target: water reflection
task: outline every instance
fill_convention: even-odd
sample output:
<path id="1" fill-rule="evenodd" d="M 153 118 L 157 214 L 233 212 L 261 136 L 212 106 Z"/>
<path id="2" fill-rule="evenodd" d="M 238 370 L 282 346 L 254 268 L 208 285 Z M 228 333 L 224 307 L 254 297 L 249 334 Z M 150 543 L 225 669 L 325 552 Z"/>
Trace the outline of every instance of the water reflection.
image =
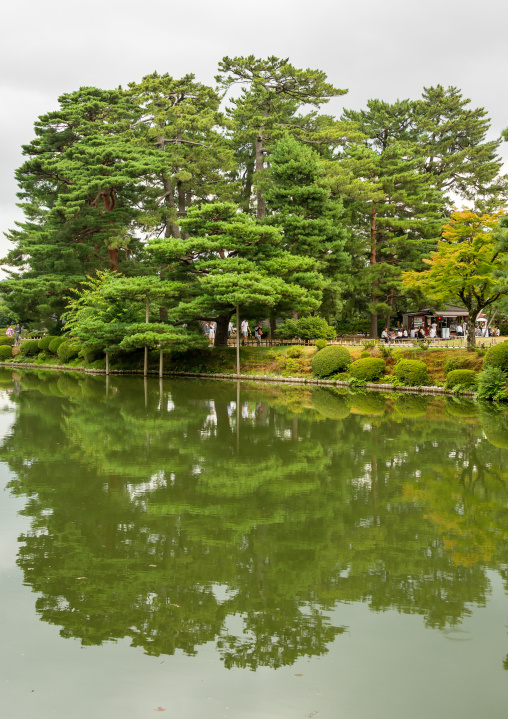
<path id="1" fill-rule="evenodd" d="M 92 646 L 126 636 L 150 654 L 196 653 L 200 645 L 213 640 L 226 667 L 277 667 L 326 652 L 331 641 L 348 628 L 332 624 L 329 611 L 339 602 L 366 601 L 375 612 L 390 609 L 421 615 L 427 626 L 450 630 L 477 605 L 484 605 L 489 593 L 488 569 L 497 569 L 507 581 L 508 497 L 508 425 L 506 415 L 490 406 L 410 395 L 350 394 L 336 389 L 248 385 L 188 380 L 145 380 L 27 372 L 22 374 L 1 372 L 0 383 L 18 408 L 13 429 L 2 445 L 1 456 L 15 473 L 10 490 L 27 498 L 24 514 L 30 517 L 31 529 L 21 540 L 18 563 L 37 595 L 36 608 L 40 618 L 59 627 L 62 635 Z"/>

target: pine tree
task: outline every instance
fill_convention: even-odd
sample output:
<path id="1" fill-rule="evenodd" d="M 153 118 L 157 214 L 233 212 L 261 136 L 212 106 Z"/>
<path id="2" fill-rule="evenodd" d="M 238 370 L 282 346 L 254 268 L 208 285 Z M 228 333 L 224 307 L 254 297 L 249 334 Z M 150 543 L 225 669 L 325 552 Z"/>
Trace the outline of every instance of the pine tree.
<path id="1" fill-rule="evenodd" d="M 149 249 L 156 261 L 167 265 L 166 277 L 168 281 L 181 282 L 187 286 L 169 312 L 170 321 L 181 323 L 198 320 L 217 321 L 216 346 L 226 345 L 228 323 L 237 306 L 248 309 L 250 316 L 262 317 L 272 308 L 283 303 L 298 311 L 311 311 L 320 305 L 322 276 L 317 272 L 317 260 L 287 251 L 282 248 L 280 232 L 276 228 L 260 222 L 243 213 L 233 203 L 213 203 L 189 208 L 186 220 L 182 221 L 183 237 L 169 241 L 165 239 L 154 240 L 149 243 Z"/>
<path id="2" fill-rule="evenodd" d="M 378 315 L 384 315 L 387 326 L 393 312 L 395 300 L 405 293 L 400 279 L 401 271 L 419 265 L 421 257 L 427 254 L 435 244 L 441 223 L 442 195 L 436 188 L 431 176 L 423 171 L 423 160 L 417 141 L 417 134 L 412 124 L 414 104 L 407 101 L 398 101 L 392 105 L 377 100 L 369 101 L 367 111 L 346 111 L 343 116 L 358 127 L 364 135 L 363 143 L 349 143 L 338 162 L 329 165 L 331 186 L 350 205 L 349 210 L 355 221 L 351 254 L 360 255 L 356 263 L 358 284 L 370 287 L 371 337 L 378 337 Z"/>
<path id="3" fill-rule="evenodd" d="M 325 183 L 325 172 L 319 161 L 319 157 L 310 147 L 303 145 L 291 136 L 286 136 L 275 144 L 263 188 L 268 213 L 267 222 L 281 230 L 283 248 L 288 252 L 314 258 L 318 261 L 319 269 L 325 279 L 323 302 L 321 309 L 328 317 L 334 316 L 340 306 L 341 292 L 349 263 L 344 248 L 347 238 L 341 200 L 331 199 L 331 190 Z M 279 314 L 285 314 L 284 309 L 280 307 Z"/>
<path id="4" fill-rule="evenodd" d="M 437 188 L 447 196 L 449 208 L 456 205 L 457 197 L 474 205 L 481 212 L 491 212 L 505 206 L 508 196 L 507 176 L 501 176 L 502 160 L 497 153 L 502 139 L 486 140 L 491 124 L 485 108 L 470 108 L 470 99 L 464 99 L 458 88 L 438 85 L 424 89 L 422 99 L 415 103 L 413 114 L 413 122 L 424 159 L 423 171 L 431 176 Z"/>
<path id="5" fill-rule="evenodd" d="M 15 174 L 21 189 L 19 196 L 27 220 L 7 236 L 15 245 L 4 260 L 6 265 L 14 268 L 11 279 L 1 286 L 10 306 L 24 319 L 37 319 L 61 314 L 64 304 L 63 293 L 97 269 L 132 270 L 135 258 L 141 253 L 141 244 L 134 231 L 134 225 L 144 188 L 139 179 L 146 169 L 138 154 L 133 152 L 131 127 L 137 116 L 135 108 L 121 91 L 105 91 L 94 88 L 84 88 L 59 98 L 60 108 L 40 117 L 35 125 L 36 139 L 22 148 L 28 159 Z"/>
<path id="6" fill-rule="evenodd" d="M 261 187 L 258 182 L 266 165 L 267 156 L 275 141 L 290 130 L 305 132 L 310 123 L 314 128 L 321 127 L 314 114 L 303 116 L 296 115 L 301 108 L 310 106 L 317 108 L 328 102 L 330 98 L 344 94 L 346 90 L 337 89 L 326 80 L 326 74 L 320 70 L 297 69 L 284 59 L 271 56 L 266 59 L 258 59 L 251 55 L 247 57 L 224 58 L 219 64 L 218 84 L 225 94 L 233 85 L 240 85 L 242 89 L 240 96 L 232 100 L 228 113 L 232 122 L 232 141 L 235 148 L 243 177 L 243 209 L 249 210 L 252 189 L 256 184 L 256 213 L 259 220 L 266 216 L 266 203 Z"/>

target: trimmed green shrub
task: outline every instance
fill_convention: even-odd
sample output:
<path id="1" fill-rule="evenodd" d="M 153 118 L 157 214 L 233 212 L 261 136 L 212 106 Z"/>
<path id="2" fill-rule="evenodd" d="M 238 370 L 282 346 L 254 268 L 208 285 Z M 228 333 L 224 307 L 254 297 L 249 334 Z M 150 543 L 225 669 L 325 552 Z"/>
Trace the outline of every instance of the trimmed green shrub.
<path id="1" fill-rule="evenodd" d="M 483 366 L 497 367 L 502 370 L 506 374 L 508 374 L 508 341 L 504 341 L 491 347 L 486 353 L 483 362 Z"/>
<path id="2" fill-rule="evenodd" d="M 334 389 L 316 388 L 312 394 L 312 402 L 314 407 L 323 417 L 336 420 L 344 419 L 350 414 L 349 401 L 349 397 L 339 393 Z"/>
<path id="3" fill-rule="evenodd" d="M 320 338 L 315 341 L 315 347 L 316 347 L 318 351 L 326 347 L 328 343 L 327 342 L 325 339 Z"/>
<path id="4" fill-rule="evenodd" d="M 27 340 L 22 342 L 20 346 L 20 354 L 25 357 L 32 356 L 36 356 L 39 352 L 39 346 L 37 340 Z"/>
<path id="5" fill-rule="evenodd" d="M 0 344 L 0 361 L 6 361 L 12 358 L 12 349 L 10 345 L 2 344 Z"/>
<path id="6" fill-rule="evenodd" d="M 302 348 L 298 346 L 289 347 L 286 353 L 288 357 L 293 358 L 297 358 L 302 356 L 303 352 Z"/>
<path id="7" fill-rule="evenodd" d="M 370 353 L 366 351 L 365 351 L 361 353 L 360 358 L 361 359 L 368 358 L 370 357 Z"/>
<path id="8" fill-rule="evenodd" d="M 66 363 L 78 355 L 80 350 L 80 346 L 78 342 L 74 340 L 68 340 L 59 345 L 57 352 L 57 355 L 62 362 Z"/>
<path id="9" fill-rule="evenodd" d="M 454 370 L 465 369 L 471 369 L 475 367 L 477 359 L 469 356 L 456 356 L 458 357 L 453 357 L 447 360 L 445 364 L 445 375 Z"/>
<path id="10" fill-rule="evenodd" d="M 315 355 L 312 360 L 312 370 L 314 375 L 321 378 L 328 377 L 336 373 L 347 369 L 352 361 L 351 355 L 347 349 L 343 347 L 330 345 L 324 348 Z"/>
<path id="11" fill-rule="evenodd" d="M 451 389 L 459 385 L 466 389 L 472 389 L 476 388 L 477 382 L 477 375 L 473 370 L 463 369 L 457 369 L 449 372 L 446 377 L 446 388 Z"/>
<path id="12" fill-rule="evenodd" d="M 351 376 L 361 380 L 370 381 L 375 381 L 384 375 L 386 370 L 385 360 L 377 358 L 368 357 L 368 358 L 359 359 L 352 363 L 349 370 Z"/>
<path id="13" fill-rule="evenodd" d="M 67 341 L 69 339 L 65 336 L 60 336 L 56 337 L 53 337 L 51 341 L 48 346 L 49 351 L 53 354 L 57 354 L 58 349 L 60 345 Z"/>
<path id="14" fill-rule="evenodd" d="M 394 367 L 394 373 L 397 380 L 402 384 L 406 386 L 419 386 L 428 385 L 430 382 L 426 365 L 422 361 L 416 360 L 401 359 Z"/>
<path id="15" fill-rule="evenodd" d="M 10 337 L 5 335 L 0 335 L 0 345 L 4 345 L 13 346 L 14 344 L 14 337 Z"/>
<path id="16" fill-rule="evenodd" d="M 285 339 L 289 339 L 296 337 L 305 340 L 316 339 L 320 338 L 325 339 L 332 339 L 336 337 L 336 332 L 335 328 L 329 325 L 324 318 L 316 317 L 307 317 L 296 320 L 288 319 L 276 329 L 276 336 Z"/>
<path id="17" fill-rule="evenodd" d="M 38 341 L 40 351 L 41 350 L 48 350 L 50 344 L 55 338 L 51 336 L 47 335 Z"/>

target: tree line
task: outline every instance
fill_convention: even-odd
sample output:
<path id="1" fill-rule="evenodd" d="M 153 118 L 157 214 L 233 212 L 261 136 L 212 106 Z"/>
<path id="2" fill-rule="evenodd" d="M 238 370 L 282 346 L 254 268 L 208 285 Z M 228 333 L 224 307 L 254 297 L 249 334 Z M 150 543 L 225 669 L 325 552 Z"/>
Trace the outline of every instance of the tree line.
<path id="1" fill-rule="evenodd" d="M 332 86 L 323 70 L 297 69 L 286 58 L 225 57 L 219 64 L 215 87 L 207 86 L 190 74 L 178 79 L 154 73 L 115 91 L 88 87 L 60 96 L 58 109 L 38 117 L 34 140 L 22 148 L 26 159 L 16 173 L 24 220 L 7 234 L 13 246 L 2 262 L 10 275 L 1 285 L 5 313 L 14 318 L 51 327 L 62 322 L 91 349 L 146 346 L 200 346 L 199 321 L 217 321 L 216 345 L 226 344 L 228 322 L 238 306 L 252 319 L 269 317 L 273 331 L 276 318 L 314 314 L 347 328 L 366 320 L 372 337 L 401 312 L 431 297 L 440 302 L 454 298 L 446 280 L 430 287 L 422 260 L 439 265 L 439 252 L 456 242 L 444 228 L 455 222 L 454 207 L 467 202 L 473 226 L 491 240 L 494 268 L 488 275 L 484 299 L 488 305 L 504 295 L 504 231 L 498 231 L 508 189 L 498 151 L 502 139 L 487 140 L 490 122 L 484 108 L 473 108 L 457 87 L 429 87 L 415 100 L 371 100 L 363 110 L 344 110 L 339 118 L 323 112 L 325 104 L 348 91 Z M 479 293 L 474 257 L 463 272 L 469 279 L 473 265 L 473 300 Z"/>

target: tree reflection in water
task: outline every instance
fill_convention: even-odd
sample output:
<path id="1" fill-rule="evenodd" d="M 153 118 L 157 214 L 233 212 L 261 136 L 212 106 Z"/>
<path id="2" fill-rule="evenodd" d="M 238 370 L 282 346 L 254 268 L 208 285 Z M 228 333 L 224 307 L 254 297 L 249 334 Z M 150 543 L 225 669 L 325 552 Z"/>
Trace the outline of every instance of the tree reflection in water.
<path id="1" fill-rule="evenodd" d="M 15 474 L 9 489 L 27 498 L 24 513 L 31 518 L 31 531 L 21 539 L 18 563 L 37 595 L 36 606 L 40 618 L 61 628 L 61 634 L 92 646 L 127 636 L 149 654 L 196 653 L 199 646 L 213 640 L 227 667 L 277 667 L 293 663 L 299 656 L 320 656 L 344 627 L 333 624 L 329 614 L 338 602 L 366 601 L 374 611 L 393 609 L 422 615 L 427 626 L 441 628 L 458 625 L 474 604 L 483 606 L 489 593 L 488 569 L 499 569 L 506 582 L 508 517 L 508 424 L 504 412 L 475 404 L 410 395 L 349 394 L 336 389 L 248 385 L 190 380 L 165 380 L 26 373 L 17 376 L 3 370 L 0 380 L 17 404 L 16 421 L 0 452 Z"/>

